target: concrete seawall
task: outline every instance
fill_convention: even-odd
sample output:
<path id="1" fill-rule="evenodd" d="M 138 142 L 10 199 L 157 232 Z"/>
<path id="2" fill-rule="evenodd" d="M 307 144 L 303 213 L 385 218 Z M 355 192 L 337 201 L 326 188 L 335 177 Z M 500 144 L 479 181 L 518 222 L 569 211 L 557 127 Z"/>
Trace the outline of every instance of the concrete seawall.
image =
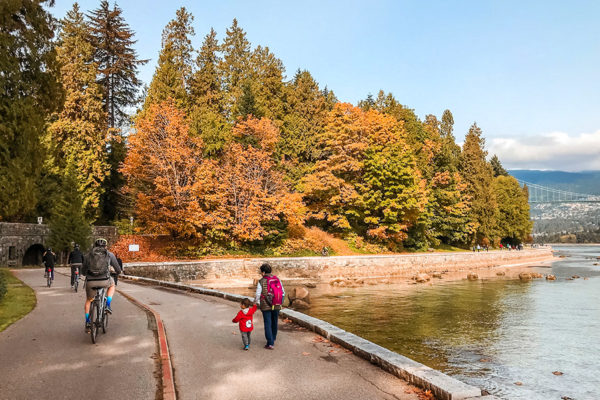
<path id="1" fill-rule="evenodd" d="M 436 271 L 446 271 L 451 272 L 495 267 L 502 265 L 550 260 L 552 256 L 551 248 L 543 248 L 518 251 L 465 252 L 350 256 L 279 258 L 224 259 L 214 260 L 149 263 L 125 263 L 127 274 L 174 282 L 208 279 L 251 279 L 256 277 L 257 270 L 264 261 L 271 264 L 279 277 L 283 279 L 294 279 L 299 278 L 320 280 L 338 277 L 407 277 L 419 272 L 429 273 Z"/>

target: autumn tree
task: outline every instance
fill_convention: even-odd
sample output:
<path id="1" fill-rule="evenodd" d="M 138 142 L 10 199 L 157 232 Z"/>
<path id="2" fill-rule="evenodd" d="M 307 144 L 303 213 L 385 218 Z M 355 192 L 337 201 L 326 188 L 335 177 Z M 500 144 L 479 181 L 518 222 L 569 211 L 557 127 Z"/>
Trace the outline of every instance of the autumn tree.
<path id="1" fill-rule="evenodd" d="M 188 92 L 193 68 L 193 48 L 191 44 L 191 39 L 195 33 L 192 26 L 193 16 L 182 6 L 176 13 L 176 17 L 167 24 L 162 33 L 162 44 L 157 67 L 149 87 L 144 106 L 146 108 L 153 103 L 159 103 L 169 98 L 173 98 L 177 106 L 183 109 L 189 106 Z"/>
<path id="2" fill-rule="evenodd" d="M 336 231 L 348 233 L 353 231 L 376 240 L 390 239 L 398 245 L 406 238 L 406 231 L 415 221 L 424 202 L 423 193 L 419 188 L 421 182 L 409 149 L 403 139 L 405 132 L 397 121 L 374 110 L 365 111 L 349 104 L 337 104 L 330 113 L 323 137 L 325 159 L 317 162 L 312 173 L 303 180 L 304 197 L 308 210 L 307 217 L 326 228 Z M 409 197 L 414 200 L 405 202 Z"/>
<path id="3" fill-rule="evenodd" d="M 174 100 L 170 99 L 163 102 L 150 104 L 146 112 L 135 121 L 135 133 L 129 136 L 129 150 L 122 169 L 128 183 L 127 189 L 135 201 L 135 208 L 138 220 L 145 226 L 148 232 L 159 233 L 168 233 L 176 237 L 194 237 L 196 233 L 195 219 L 197 201 L 194 195 L 194 190 L 202 157 L 202 139 L 190 136 L 185 112 L 177 107 Z"/>
<path id="4" fill-rule="evenodd" d="M 85 218 L 92 223 L 98 218 L 100 211 L 100 201 L 103 190 L 103 182 L 110 170 L 106 158 L 107 137 L 106 116 L 102 102 L 101 86 L 96 83 L 97 65 L 93 60 L 94 50 L 90 42 L 89 32 L 83 16 L 76 2 L 61 23 L 61 29 L 58 37 L 57 60 L 60 66 L 60 79 L 65 95 L 63 107 L 50 125 L 48 145 L 52 172 L 59 175 L 75 170 L 79 172 L 76 181 L 76 187 L 81 197 Z"/>
<path id="5" fill-rule="evenodd" d="M 461 159 L 461 171 L 463 178 L 467 185 L 466 192 L 471 197 L 471 220 L 474 224 L 475 234 L 473 238 L 477 243 L 481 243 L 484 238 L 490 241 L 494 239 L 495 235 L 496 219 L 496 210 L 497 206 L 495 194 L 493 188 L 493 171 L 491 165 L 486 161 L 485 140 L 482 135 L 481 129 L 474 123 L 465 138 L 462 150 Z"/>
<path id="6" fill-rule="evenodd" d="M 0 220 L 11 221 L 25 221 L 32 216 L 39 199 L 39 188 L 37 184 L 44 159 L 44 151 L 41 138 L 45 130 L 46 119 L 59 104 L 60 98 L 60 87 L 57 83 L 57 71 L 52 40 L 54 35 L 54 20 L 44 6 L 53 4 L 53 1 L 14 0 L 2 2 L 0 6 Z"/>

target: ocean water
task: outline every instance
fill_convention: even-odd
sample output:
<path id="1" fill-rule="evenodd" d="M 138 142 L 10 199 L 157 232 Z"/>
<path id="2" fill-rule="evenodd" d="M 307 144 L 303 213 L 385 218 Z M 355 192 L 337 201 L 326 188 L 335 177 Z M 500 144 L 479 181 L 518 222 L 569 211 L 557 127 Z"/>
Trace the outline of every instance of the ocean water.
<path id="1" fill-rule="evenodd" d="M 525 282 L 505 277 L 485 279 L 473 282 L 465 280 L 450 282 L 436 281 L 434 286 L 398 284 L 367 286 L 356 288 L 332 288 L 325 284 L 311 290 L 312 306 L 308 314 L 329 322 L 387 348 L 481 388 L 504 399 L 560 399 L 564 396 L 577 400 L 600 399 L 600 264 L 600 246 L 555 246 L 556 254 L 564 256 L 540 272 L 557 275 L 557 281 L 541 279 Z M 574 275 L 580 275 L 579 279 L 567 280 Z M 563 375 L 554 375 L 557 370 Z"/>

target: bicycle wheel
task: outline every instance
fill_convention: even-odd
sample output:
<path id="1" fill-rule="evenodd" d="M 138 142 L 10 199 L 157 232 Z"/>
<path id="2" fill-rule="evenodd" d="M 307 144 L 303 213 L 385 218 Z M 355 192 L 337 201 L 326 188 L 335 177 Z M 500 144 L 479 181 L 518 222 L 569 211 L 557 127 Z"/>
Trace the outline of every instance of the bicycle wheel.
<path id="1" fill-rule="evenodd" d="M 106 331 L 108 324 L 108 319 L 109 315 L 106 310 L 106 308 L 104 308 L 103 312 L 102 327 L 103 333 L 106 333 Z"/>
<path id="2" fill-rule="evenodd" d="M 51 287 L 52 282 L 51 278 L 51 274 L 52 273 L 48 272 L 47 281 L 47 287 Z"/>
<path id="3" fill-rule="evenodd" d="M 90 310 L 90 314 L 91 328 L 90 333 L 92 341 L 92 343 L 96 344 L 96 338 L 98 327 L 99 322 L 98 321 L 98 306 L 97 301 L 93 300 Z"/>
<path id="4" fill-rule="evenodd" d="M 78 289 L 78 285 L 79 279 L 78 281 L 77 277 L 74 283 L 74 290 L 77 294 Z"/>

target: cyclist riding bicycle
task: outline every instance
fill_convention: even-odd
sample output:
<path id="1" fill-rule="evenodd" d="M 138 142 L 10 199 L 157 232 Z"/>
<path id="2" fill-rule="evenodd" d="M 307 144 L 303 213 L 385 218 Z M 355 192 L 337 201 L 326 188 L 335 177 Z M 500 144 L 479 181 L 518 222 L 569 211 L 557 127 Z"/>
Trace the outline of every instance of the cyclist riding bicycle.
<path id="1" fill-rule="evenodd" d="M 57 258 L 56 254 L 51 251 L 53 250 L 49 247 L 45 252 L 42 257 L 43 263 L 45 267 L 45 278 L 47 273 L 51 273 L 51 280 L 54 280 L 54 269 Z"/>
<path id="2" fill-rule="evenodd" d="M 95 241 L 94 245 L 88 254 L 84 258 L 81 272 L 86 278 L 86 300 L 84 310 L 85 310 L 86 332 L 89 332 L 91 327 L 90 314 L 90 307 L 95 295 L 96 289 L 103 288 L 108 288 L 107 293 L 107 312 L 112 313 L 111 303 L 115 288 L 114 280 L 111 276 L 111 266 L 117 274 L 122 273 L 114 254 L 107 250 L 107 239 L 100 238 Z"/>
<path id="3" fill-rule="evenodd" d="M 69 254 L 68 261 L 71 267 L 71 287 L 75 286 L 74 285 L 75 279 L 75 274 L 80 271 L 83 263 L 84 257 L 82 253 L 78 244 L 74 244 L 74 250 Z"/>

